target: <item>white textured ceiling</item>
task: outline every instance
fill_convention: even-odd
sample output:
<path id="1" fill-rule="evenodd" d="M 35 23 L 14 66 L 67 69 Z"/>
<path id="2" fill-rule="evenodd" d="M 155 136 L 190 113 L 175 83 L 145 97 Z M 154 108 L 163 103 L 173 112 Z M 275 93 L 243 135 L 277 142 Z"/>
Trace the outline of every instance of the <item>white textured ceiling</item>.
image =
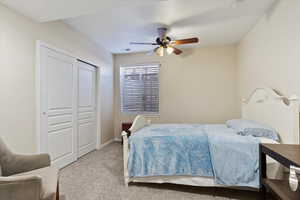
<path id="1" fill-rule="evenodd" d="M 141 46 L 129 45 L 130 42 L 153 42 L 157 36 L 157 28 L 161 26 L 166 26 L 170 29 L 168 35 L 175 39 L 179 39 L 189 37 L 200 37 L 200 45 L 211 45 L 230 44 L 238 42 L 253 26 L 257 21 L 271 6 L 277 0 L 238 0 L 234 3 L 236 0 L 26 0 L 26 4 L 23 0 L 0 0 L 4 4 L 40 22 L 56 20 L 62 20 L 77 30 L 83 33 L 102 46 L 113 53 L 124 53 L 126 48 L 130 48 L 132 52 L 152 50 L 152 46 Z"/>
<path id="2" fill-rule="evenodd" d="M 35 20 L 40 22 L 44 22 L 58 20 L 63 19 L 96 13 L 100 13 L 105 10 L 111 10 L 115 8 L 125 7 L 133 5 L 142 5 L 146 4 L 150 2 L 165 1 L 163 0 L 110 0 L 0 0 L 0 4 L 1 3 Z"/>

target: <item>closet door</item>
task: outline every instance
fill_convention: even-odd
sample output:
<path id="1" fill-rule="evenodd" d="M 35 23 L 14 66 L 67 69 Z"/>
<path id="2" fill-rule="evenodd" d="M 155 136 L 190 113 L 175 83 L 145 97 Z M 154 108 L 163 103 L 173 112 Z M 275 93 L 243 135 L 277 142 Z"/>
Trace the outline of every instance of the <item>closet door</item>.
<path id="1" fill-rule="evenodd" d="M 79 157 L 96 149 L 96 143 L 97 139 L 96 134 L 96 68 L 92 66 L 85 63 L 79 61 L 78 66 L 78 125 L 78 155 Z"/>
<path id="2" fill-rule="evenodd" d="M 73 162 L 77 159 L 77 115 L 77 81 L 78 73 L 76 64 L 77 62 L 75 58 L 43 46 L 41 47 L 40 66 L 40 80 L 41 92 L 40 96 L 41 104 L 41 149 L 42 151 L 50 154 L 52 163 L 54 165 L 61 168 Z"/>

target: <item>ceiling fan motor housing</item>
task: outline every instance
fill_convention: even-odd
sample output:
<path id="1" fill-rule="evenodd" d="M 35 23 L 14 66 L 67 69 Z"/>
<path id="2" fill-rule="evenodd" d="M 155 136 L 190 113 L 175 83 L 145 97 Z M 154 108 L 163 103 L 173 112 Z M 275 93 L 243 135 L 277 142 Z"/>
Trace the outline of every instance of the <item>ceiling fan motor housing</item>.
<path id="1" fill-rule="evenodd" d="M 158 31 L 159 37 L 162 38 L 163 38 L 168 30 L 166 27 L 161 27 L 157 29 Z"/>
<path id="2" fill-rule="evenodd" d="M 161 46 L 165 48 L 167 48 L 171 41 L 171 38 L 167 36 L 161 39 L 159 36 L 156 40 L 156 43 Z"/>

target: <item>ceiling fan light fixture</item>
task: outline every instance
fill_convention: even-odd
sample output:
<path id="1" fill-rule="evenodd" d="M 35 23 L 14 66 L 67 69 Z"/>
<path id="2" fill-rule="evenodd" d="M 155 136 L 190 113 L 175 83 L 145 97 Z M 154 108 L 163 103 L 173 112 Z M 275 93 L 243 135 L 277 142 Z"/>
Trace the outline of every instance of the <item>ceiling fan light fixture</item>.
<path id="1" fill-rule="evenodd" d="M 164 57 L 164 48 L 163 47 L 159 47 L 156 51 L 156 53 L 157 55 L 162 57 L 163 55 Z"/>
<path id="2" fill-rule="evenodd" d="M 174 52 L 174 48 L 170 46 L 167 47 L 167 52 L 169 55 L 173 53 Z"/>

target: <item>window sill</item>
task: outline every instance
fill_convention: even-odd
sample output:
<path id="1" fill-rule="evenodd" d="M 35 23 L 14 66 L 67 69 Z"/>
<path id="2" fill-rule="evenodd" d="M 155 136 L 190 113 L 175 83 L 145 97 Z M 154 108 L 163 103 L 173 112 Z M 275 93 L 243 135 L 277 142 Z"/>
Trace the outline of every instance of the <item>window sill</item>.
<path id="1" fill-rule="evenodd" d="M 131 116 L 142 115 L 146 117 L 150 117 L 151 119 L 151 117 L 155 118 L 156 117 L 160 117 L 160 114 L 158 113 L 133 113 L 121 112 L 122 115 L 127 116 Z"/>

